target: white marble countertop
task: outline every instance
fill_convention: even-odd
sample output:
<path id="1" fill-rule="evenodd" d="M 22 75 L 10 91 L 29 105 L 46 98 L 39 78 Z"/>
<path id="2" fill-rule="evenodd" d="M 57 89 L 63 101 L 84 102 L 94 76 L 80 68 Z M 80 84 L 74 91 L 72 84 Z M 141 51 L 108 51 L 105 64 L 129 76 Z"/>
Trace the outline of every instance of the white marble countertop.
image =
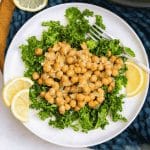
<path id="1" fill-rule="evenodd" d="M 71 148 L 61 147 L 47 142 L 41 139 L 35 135 L 33 134 L 22 125 L 21 122 L 20 122 L 14 118 L 10 111 L 4 104 L 2 100 L 1 93 L 0 96 L 0 144 L 0 150 L 44 150 L 42 149 L 47 150 L 70 150 L 75 148 Z M 2 87 L 1 73 L 0 76 L 0 92 Z M 86 148 L 78 148 L 78 150 L 89 150 Z"/>

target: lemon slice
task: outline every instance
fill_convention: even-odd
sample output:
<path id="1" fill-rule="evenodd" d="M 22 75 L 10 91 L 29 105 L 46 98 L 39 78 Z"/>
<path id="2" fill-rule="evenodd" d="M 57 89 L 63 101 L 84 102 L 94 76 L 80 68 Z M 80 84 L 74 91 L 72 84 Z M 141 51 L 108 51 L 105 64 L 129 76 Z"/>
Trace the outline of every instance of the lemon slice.
<path id="1" fill-rule="evenodd" d="M 23 122 L 29 121 L 28 120 L 29 104 L 29 89 L 25 89 L 21 91 L 16 94 L 13 98 L 12 104 L 11 106 L 11 110 L 14 116 L 19 120 Z"/>
<path id="2" fill-rule="evenodd" d="M 6 105 L 7 106 L 9 107 L 11 105 L 13 97 L 20 91 L 24 89 L 26 89 L 33 85 L 33 81 L 28 78 L 24 77 L 20 77 L 22 78 L 16 78 L 12 80 L 6 84 L 3 90 L 3 99 Z"/>
<path id="3" fill-rule="evenodd" d="M 131 62 L 126 62 L 126 64 L 128 69 L 126 73 L 126 78 L 127 76 L 128 81 L 126 89 L 127 96 L 130 97 L 135 95 L 139 93 L 145 86 L 144 86 L 146 78 L 146 73 L 140 68 L 135 64 Z"/>
<path id="4" fill-rule="evenodd" d="M 33 12 L 38 11 L 44 8 L 47 4 L 48 0 L 13 0 L 15 5 L 20 9 L 26 11 L 28 11 Z"/>

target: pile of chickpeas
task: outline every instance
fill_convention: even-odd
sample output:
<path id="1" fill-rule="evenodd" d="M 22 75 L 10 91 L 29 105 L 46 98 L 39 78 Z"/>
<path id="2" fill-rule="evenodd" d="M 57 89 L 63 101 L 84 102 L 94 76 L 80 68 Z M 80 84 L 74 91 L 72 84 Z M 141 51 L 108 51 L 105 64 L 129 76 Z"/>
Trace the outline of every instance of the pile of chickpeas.
<path id="1" fill-rule="evenodd" d="M 87 104 L 91 108 L 95 108 L 102 104 L 105 97 L 105 93 L 102 87 L 104 85 L 108 87 L 108 92 L 110 92 L 114 89 L 115 85 L 114 77 L 118 75 L 120 69 L 124 65 L 122 59 L 118 57 L 111 55 L 111 51 L 108 51 L 107 57 L 103 56 L 100 57 L 96 56 L 89 52 L 86 44 L 84 43 L 81 44 L 81 51 L 71 47 L 68 43 L 64 42 L 59 42 L 52 47 L 48 48 L 48 50 L 45 54 L 45 59 L 43 63 L 43 71 L 41 74 L 34 72 L 32 76 L 35 81 L 36 79 L 39 85 L 45 85 L 49 87 L 49 91 L 41 91 L 40 96 L 44 98 L 51 104 L 55 104 L 58 106 L 60 114 L 64 114 L 66 110 L 67 111 L 71 109 L 78 111 Z M 40 48 L 35 48 L 35 55 L 38 56 L 43 55 L 43 50 Z"/>

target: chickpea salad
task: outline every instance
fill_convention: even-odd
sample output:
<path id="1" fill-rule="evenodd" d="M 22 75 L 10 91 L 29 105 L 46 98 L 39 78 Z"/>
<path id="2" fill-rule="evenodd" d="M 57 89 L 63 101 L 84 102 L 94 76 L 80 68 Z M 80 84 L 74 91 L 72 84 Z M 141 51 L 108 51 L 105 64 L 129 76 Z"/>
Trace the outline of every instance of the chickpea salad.
<path id="1" fill-rule="evenodd" d="M 129 48 L 121 46 L 119 39 L 110 40 L 102 38 L 98 42 L 86 37 L 91 27 L 88 20 L 88 17 L 95 17 L 95 23 L 102 28 L 105 29 L 101 15 L 96 15 L 91 11 L 87 9 L 81 12 L 77 7 L 71 7 L 66 9 L 65 16 L 67 20 L 67 25 L 63 25 L 58 21 L 48 21 L 41 23 L 45 28 L 40 39 L 37 39 L 34 35 L 27 40 L 28 43 L 20 46 L 23 61 L 25 65 L 26 69 L 23 76 L 31 78 L 34 82 L 33 86 L 30 89 L 29 96 L 31 101 L 30 108 L 37 110 L 38 117 L 42 120 L 49 119 L 49 125 L 56 128 L 63 129 L 69 127 L 76 131 L 89 132 L 87 131 L 99 128 L 105 129 L 103 128 L 109 124 L 108 115 L 114 122 L 121 121 L 127 121 L 127 119 L 121 114 L 122 110 L 124 94 L 120 94 L 120 91 L 127 85 L 127 79 L 125 75 L 127 68 L 125 64 L 126 59 L 119 55 L 125 52 L 132 56 L 135 56 L 134 52 Z"/>

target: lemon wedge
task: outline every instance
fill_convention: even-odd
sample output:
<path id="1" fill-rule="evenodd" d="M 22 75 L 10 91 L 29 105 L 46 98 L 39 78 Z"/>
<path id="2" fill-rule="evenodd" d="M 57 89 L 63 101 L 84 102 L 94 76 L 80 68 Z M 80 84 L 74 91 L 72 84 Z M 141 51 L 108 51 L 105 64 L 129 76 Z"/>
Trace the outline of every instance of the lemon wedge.
<path id="1" fill-rule="evenodd" d="M 20 91 L 24 89 L 26 89 L 32 86 L 33 85 L 33 81 L 28 78 L 24 77 L 20 77 L 22 78 L 16 78 L 7 83 L 4 87 L 3 92 L 3 99 L 6 105 L 7 106 L 9 107 L 11 105 L 13 97 Z"/>
<path id="2" fill-rule="evenodd" d="M 146 79 L 146 72 L 145 72 L 135 64 L 132 62 L 126 62 L 127 67 L 128 69 L 126 73 L 126 78 L 127 76 L 128 81 L 126 89 L 126 93 L 128 97 L 129 97 L 133 96 L 137 94 L 144 89 L 146 82 L 145 83 Z"/>
<path id="3" fill-rule="evenodd" d="M 38 11 L 42 9 L 47 5 L 48 1 L 49 0 L 13 0 L 14 4 L 20 9 L 25 11 L 34 12 Z"/>
<path id="4" fill-rule="evenodd" d="M 19 120 L 23 122 L 29 121 L 28 120 L 29 104 L 29 89 L 26 89 L 22 90 L 16 94 L 13 98 L 12 104 L 11 106 L 11 110 L 14 116 Z"/>

